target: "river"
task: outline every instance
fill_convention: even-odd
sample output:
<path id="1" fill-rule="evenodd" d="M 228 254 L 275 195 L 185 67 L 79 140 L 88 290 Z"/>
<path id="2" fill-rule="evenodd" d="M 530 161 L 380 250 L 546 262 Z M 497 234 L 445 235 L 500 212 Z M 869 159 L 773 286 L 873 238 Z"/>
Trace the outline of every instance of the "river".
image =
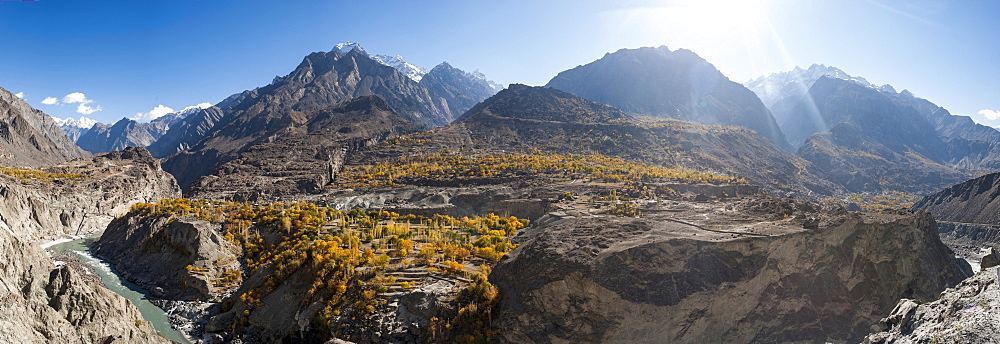
<path id="1" fill-rule="evenodd" d="M 155 330 L 170 340 L 181 343 L 189 343 L 182 334 L 171 327 L 167 314 L 161 309 L 150 302 L 147 298 L 148 293 L 141 287 L 122 278 L 115 274 L 107 263 L 91 255 L 87 244 L 96 238 L 86 238 L 53 245 L 47 249 L 53 252 L 71 252 L 79 256 L 81 261 L 91 266 L 100 277 L 106 287 L 131 301 L 139 310 L 144 319 L 151 322 Z"/>

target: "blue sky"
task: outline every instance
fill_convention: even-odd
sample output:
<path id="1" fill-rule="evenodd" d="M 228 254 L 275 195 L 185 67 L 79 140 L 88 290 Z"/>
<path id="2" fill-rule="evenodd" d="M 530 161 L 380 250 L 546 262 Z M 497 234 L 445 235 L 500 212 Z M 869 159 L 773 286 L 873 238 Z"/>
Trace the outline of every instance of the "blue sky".
<path id="1" fill-rule="evenodd" d="M 694 50 L 736 82 L 813 63 L 832 65 L 877 84 L 891 83 L 898 90 L 907 89 L 958 114 L 969 115 L 981 123 L 1000 126 L 1000 118 L 989 120 L 980 111 L 1000 109 L 1000 25 L 996 25 L 1000 1 L 936 1 L 890 2 L 881 0 L 645 1 L 332 1 L 178 0 L 166 1 L 40 0 L 31 2 L 0 1 L 0 35 L 5 43 L 0 58 L 0 86 L 20 94 L 32 105 L 56 117 L 87 115 L 105 123 L 147 112 L 160 105 L 177 109 L 205 102 L 216 103 L 231 94 L 267 84 L 275 76 L 288 74 L 309 52 L 330 50 L 337 42 L 357 41 L 371 53 L 402 55 L 411 63 L 428 68 L 445 61 L 465 70 L 479 70 L 499 83 L 544 84 L 558 72 L 590 62 L 616 49 L 663 45 Z M 42 104 L 50 96 L 56 104 Z"/>

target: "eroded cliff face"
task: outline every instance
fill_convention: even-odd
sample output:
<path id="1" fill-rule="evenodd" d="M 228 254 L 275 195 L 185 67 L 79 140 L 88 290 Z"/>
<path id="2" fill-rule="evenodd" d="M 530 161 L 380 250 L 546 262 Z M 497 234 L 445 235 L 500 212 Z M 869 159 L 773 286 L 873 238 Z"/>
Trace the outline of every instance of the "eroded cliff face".
<path id="1" fill-rule="evenodd" d="M 46 168 L 45 172 L 78 174 L 86 177 L 79 179 L 57 179 L 48 182 L 20 179 L 0 174 L 0 227 L 11 231 L 28 241 L 46 240 L 65 235 L 89 235 L 102 232 L 111 220 L 128 212 L 131 205 L 137 202 L 154 202 L 164 198 L 180 198 L 180 190 L 172 176 L 161 169 L 158 161 L 145 149 L 132 147 L 124 150 L 97 155 L 91 158 L 83 158 Z"/>
<path id="2" fill-rule="evenodd" d="M 92 249 L 95 255 L 108 260 L 126 279 L 151 288 L 154 296 L 178 300 L 212 300 L 225 291 L 224 285 L 219 283 L 229 275 L 237 279 L 243 267 L 237 260 L 241 250 L 220 235 L 221 225 L 191 217 L 148 217 L 136 215 L 129 215 L 114 220 Z M 238 280 L 232 280 L 230 284 L 235 284 Z"/>
<path id="3" fill-rule="evenodd" d="M 66 266 L 58 267 L 52 264 L 41 248 L 19 238 L 8 229 L 0 229 L 0 305 L 0 343 L 170 343 L 165 339 L 157 335 L 152 326 L 143 319 L 136 307 L 126 299 L 99 285 L 87 283 L 74 271 Z"/>
<path id="4" fill-rule="evenodd" d="M 918 300 L 902 299 L 888 316 L 880 321 L 876 327 L 877 331 L 866 337 L 864 343 L 995 343 L 1000 342 L 1000 309 L 997 306 L 1000 299 L 1000 285 L 998 281 L 997 267 L 985 269 L 962 283 L 943 292 L 939 300 L 921 304 Z"/>
<path id="5" fill-rule="evenodd" d="M 582 218 L 560 220 L 522 232 L 521 245 L 501 261 L 489 279 L 501 289 L 502 301 L 494 324 L 506 342 L 557 342 L 629 343 L 644 342 L 707 343 L 860 341 L 872 325 L 891 310 L 899 298 L 914 298 L 925 302 L 935 299 L 940 291 L 961 281 L 964 277 L 950 250 L 939 240 L 933 220 L 926 212 L 913 215 L 866 214 L 823 215 L 800 206 L 799 210 L 774 212 L 772 218 L 763 218 L 734 205 L 696 214 L 680 222 L 675 209 L 663 209 L 663 214 L 639 218 L 600 219 Z"/>

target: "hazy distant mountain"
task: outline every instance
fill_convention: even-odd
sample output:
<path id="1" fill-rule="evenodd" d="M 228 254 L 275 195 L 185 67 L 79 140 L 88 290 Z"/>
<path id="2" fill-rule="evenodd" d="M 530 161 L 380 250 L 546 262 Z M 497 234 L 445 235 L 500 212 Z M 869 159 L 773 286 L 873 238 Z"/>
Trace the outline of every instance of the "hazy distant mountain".
<path id="1" fill-rule="evenodd" d="M 164 143 L 150 148 L 158 155 L 169 154 L 179 148 L 189 149 L 169 157 L 164 163 L 164 168 L 176 176 L 180 185 L 186 188 L 191 181 L 211 173 L 214 169 L 236 157 L 238 153 L 255 144 L 272 139 L 290 123 L 310 112 L 324 109 L 355 97 L 373 95 L 381 97 L 395 113 L 408 120 L 429 128 L 444 125 L 456 118 L 447 105 L 447 101 L 397 70 L 372 59 L 361 49 L 352 49 L 345 54 L 335 51 L 313 53 L 305 57 L 298 67 L 286 76 L 277 78 L 269 85 L 232 96 L 217 105 L 221 113 L 217 116 L 197 116 L 193 119 L 212 119 L 198 123 L 187 121 L 177 124 L 185 130 L 170 131 L 163 137 Z M 195 141 L 198 135 L 192 135 L 193 129 L 204 129 L 203 135 Z"/>
<path id="2" fill-rule="evenodd" d="M 145 123 L 141 123 L 129 118 L 124 118 L 113 124 L 98 123 L 83 133 L 76 141 L 78 146 L 92 153 L 99 153 L 120 150 L 130 146 L 147 147 L 165 135 L 172 125 L 176 124 L 188 116 L 199 111 L 200 107 L 192 106 L 180 111 L 167 114 Z"/>
<path id="3" fill-rule="evenodd" d="M 481 74 L 469 73 L 453 67 L 448 62 L 443 62 L 434 68 L 421 79 L 420 84 L 439 95 L 444 97 L 453 114 L 463 114 L 478 103 L 495 94 L 503 87 L 497 89 L 497 85 L 488 80 Z"/>
<path id="4" fill-rule="evenodd" d="M 107 124 L 99 123 L 85 133 L 80 136 L 76 143 L 82 148 L 92 153 L 100 153 L 114 151 L 134 146 L 145 147 L 154 142 L 166 132 L 167 124 L 159 122 L 140 123 L 131 119 L 123 118 L 113 124 Z"/>
<path id="5" fill-rule="evenodd" d="M 919 193 L 926 193 L 968 178 L 965 172 L 947 165 L 952 156 L 948 145 L 931 124 L 912 106 L 899 106 L 888 93 L 847 80 L 822 77 L 811 86 L 807 97 L 794 106 L 786 123 L 789 139 L 793 144 L 802 143 L 798 154 L 826 172 L 826 178 L 857 192 L 874 192 L 890 189 Z"/>
<path id="6" fill-rule="evenodd" d="M 784 98 L 804 95 L 819 78 L 824 76 L 838 79 L 847 80 L 872 88 L 878 88 L 863 78 L 852 76 L 835 67 L 821 64 L 813 64 L 807 69 L 796 67 L 791 71 L 776 73 L 766 76 L 759 77 L 745 83 L 745 86 L 755 93 L 769 109 Z M 773 114 L 779 123 L 784 119 L 779 118 L 778 114 Z M 888 84 L 882 87 L 892 88 Z"/>
<path id="7" fill-rule="evenodd" d="M 34 166 L 49 165 L 81 157 L 89 155 L 75 145 L 63 131 L 52 117 L 32 107 L 22 99 L 5 89 L 0 88 L 0 166 Z"/>
<path id="8" fill-rule="evenodd" d="M 546 86 L 563 90 L 594 101 L 615 106 L 627 112 L 664 118 L 671 118 L 707 124 L 717 124 L 741 126 L 757 131 L 781 147 L 790 149 L 780 129 L 769 111 L 753 92 L 727 78 L 712 65 L 693 52 L 682 49 L 671 51 L 665 46 L 656 48 L 622 49 L 616 52 L 607 54 L 599 60 L 559 73 Z"/>

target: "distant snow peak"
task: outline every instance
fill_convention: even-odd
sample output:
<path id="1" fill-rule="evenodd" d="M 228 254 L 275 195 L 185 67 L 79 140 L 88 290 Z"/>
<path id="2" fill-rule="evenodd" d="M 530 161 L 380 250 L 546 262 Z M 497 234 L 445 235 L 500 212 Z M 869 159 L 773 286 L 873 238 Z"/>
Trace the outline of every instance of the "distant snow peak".
<path id="1" fill-rule="evenodd" d="M 333 50 L 341 54 L 345 55 L 351 51 L 356 50 L 367 55 L 381 64 L 392 67 L 399 71 L 412 80 L 419 82 L 428 71 L 427 69 L 406 62 L 402 56 L 398 55 L 394 56 L 386 55 L 377 55 L 368 54 L 357 42 L 346 42 L 335 45 Z"/>
<path id="2" fill-rule="evenodd" d="M 98 123 L 97 121 L 83 116 L 82 115 L 79 119 L 75 119 L 71 117 L 63 119 L 59 118 L 53 117 L 53 119 L 61 128 L 68 127 L 78 128 L 85 129 L 89 129 Z"/>
<path id="3" fill-rule="evenodd" d="M 766 106 L 770 107 L 783 98 L 789 96 L 788 92 L 805 93 L 822 76 L 850 81 L 863 86 L 884 92 L 896 93 L 894 88 L 890 85 L 876 86 L 862 77 L 851 76 L 838 68 L 821 64 L 813 64 L 807 69 L 796 67 L 790 71 L 771 74 L 748 81 L 744 85 L 758 95 Z M 797 86 L 792 89 L 788 89 L 789 85 Z"/>
<path id="4" fill-rule="evenodd" d="M 338 43 L 334 48 L 334 51 L 338 52 L 345 55 L 351 51 L 355 49 L 363 53 L 367 53 L 358 43 L 352 42 L 346 42 L 342 43 Z"/>
<path id="5" fill-rule="evenodd" d="M 394 56 L 382 55 L 373 55 L 372 58 L 376 61 L 380 63 L 394 68 L 413 80 L 419 82 L 428 71 L 427 69 L 414 65 L 405 61 L 403 57 L 398 55 Z"/>

